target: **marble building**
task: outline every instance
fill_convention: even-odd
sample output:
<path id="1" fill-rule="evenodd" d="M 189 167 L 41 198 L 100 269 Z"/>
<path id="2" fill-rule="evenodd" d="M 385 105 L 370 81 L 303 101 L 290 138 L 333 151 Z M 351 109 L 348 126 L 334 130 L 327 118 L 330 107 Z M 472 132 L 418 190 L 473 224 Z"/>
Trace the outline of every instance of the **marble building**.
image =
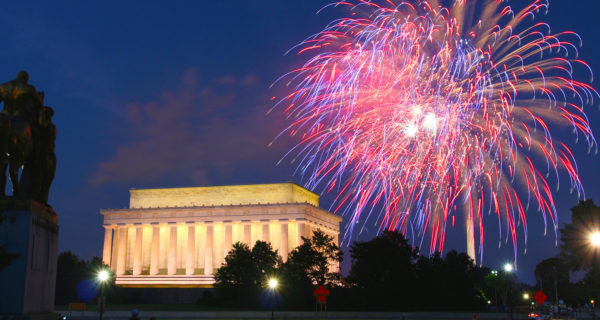
<path id="1" fill-rule="evenodd" d="M 301 236 L 309 237 L 313 230 L 319 229 L 332 237 L 337 244 L 341 218 L 319 207 L 319 196 L 293 183 L 154 189 L 130 189 L 130 206 L 126 209 L 101 209 L 104 220 L 105 235 L 102 260 L 116 273 L 116 285 L 126 287 L 211 287 L 214 282 L 213 273 L 220 267 L 233 244 L 239 241 L 251 246 L 258 240 L 269 241 L 285 261 L 288 253 L 301 243 Z"/>

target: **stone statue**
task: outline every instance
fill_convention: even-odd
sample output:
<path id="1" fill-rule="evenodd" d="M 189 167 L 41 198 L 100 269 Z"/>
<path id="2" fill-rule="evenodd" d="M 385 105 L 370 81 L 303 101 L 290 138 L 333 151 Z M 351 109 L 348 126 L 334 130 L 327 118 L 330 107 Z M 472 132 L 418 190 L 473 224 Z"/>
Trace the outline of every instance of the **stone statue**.
<path id="1" fill-rule="evenodd" d="M 51 121 L 54 114 L 53 108 L 46 106 L 43 110 L 40 122 L 41 123 L 40 138 L 40 167 L 39 186 L 33 196 L 33 198 L 43 203 L 47 203 L 50 187 L 55 175 L 56 166 L 55 143 L 57 132 L 56 126 Z"/>
<path id="2" fill-rule="evenodd" d="M 18 179 L 19 170 L 26 162 L 30 157 L 33 146 L 31 130 L 29 125 L 24 119 L 16 117 L 10 116 L 4 113 L 0 113 L 0 185 L 1 191 L 0 195 L 4 196 L 5 192 L 6 178 L 6 171 L 8 169 L 13 188 L 13 196 L 22 196 Z"/>
<path id="3" fill-rule="evenodd" d="M 0 84 L 0 98 L 3 103 L 4 101 L 4 109 L 2 112 L 15 117 L 19 117 L 24 119 L 31 124 L 35 122 L 43 105 L 43 93 L 38 93 L 33 85 L 28 84 L 29 76 L 25 71 L 20 71 L 15 79 L 6 83 Z"/>
<path id="4" fill-rule="evenodd" d="M 51 107 L 44 106 L 44 93 L 36 91 L 36 88 L 28 83 L 29 77 L 26 72 L 20 71 L 15 79 L 0 85 L 0 102 L 4 102 L 4 107 L 0 114 L 0 168 L 2 172 L 0 176 L 0 196 L 5 196 L 6 176 L 7 168 L 13 188 L 13 197 L 32 199 L 38 202 L 46 204 L 51 183 L 54 177 L 56 165 L 55 142 L 57 132 L 52 120 L 54 113 Z M 19 168 L 23 169 L 19 178 Z"/>

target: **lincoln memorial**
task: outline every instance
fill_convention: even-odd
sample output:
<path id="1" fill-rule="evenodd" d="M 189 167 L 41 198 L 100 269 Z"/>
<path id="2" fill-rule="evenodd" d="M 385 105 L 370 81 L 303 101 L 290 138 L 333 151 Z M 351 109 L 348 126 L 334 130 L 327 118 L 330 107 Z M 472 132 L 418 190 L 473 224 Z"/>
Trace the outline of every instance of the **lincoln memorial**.
<path id="1" fill-rule="evenodd" d="M 300 236 L 309 237 L 316 228 L 333 237 L 337 245 L 341 218 L 319 207 L 319 196 L 293 183 L 151 189 L 131 189 L 129 209 L 109 209 L 101 210 L 104 220 L 105 235 L 103 250 L 103 260 L 116 274 L 116 285 L 126 287 L 211 287 L 214 282 L 213 274 L 222 264 L 233 243 L 242 242 L 252 247 L 257 240 L 269 241 L 285 261 L 289 252 L 302 243 Z"/>

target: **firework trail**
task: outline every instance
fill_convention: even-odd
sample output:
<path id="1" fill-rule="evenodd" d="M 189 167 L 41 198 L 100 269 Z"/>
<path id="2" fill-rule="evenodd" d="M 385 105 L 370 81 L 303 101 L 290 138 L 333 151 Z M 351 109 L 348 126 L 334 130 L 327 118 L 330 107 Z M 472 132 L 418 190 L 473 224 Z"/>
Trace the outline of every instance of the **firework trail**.
<path id="1" fill-rule="evenodd" d="M 497 219 L 501 241 L 510 239 L 517 255 L 517 231 L 521 227 L 527 244 L 527 212 L 532 208 L 540 211 L 546 226 L 549 218 L 556 234 L 557 214 L 552 193 L 562 178 L 568 177 L 572 192 L 584 197 L 574 156 L 567 145 L 552 137 L 551 132 L 571 130 L 576 138 L 586 141 L 590 151 L 598 148 L 583 108 L 599 95 L 588 83 L 576 81 L 573 76 L 575 70 L 593 74 L 588 65 L 576 57 L 582 41 L 574 31 L 551 34 L 549 25 L 536 21 L 536 16 L 547 11 L 548 1 L 537 0 L 518 13 L 500 0 L 479 1 L 459 0 L 443 6 L 436 1 L 379 1 L 348 0 L 330 4 L 348 7 L 352 17 L 337 20 L 292 50 L 311 57 L 302 67 L 281 77 L 293 91 L 276 104 L 293 122 L 283 133 L 298 137 L 301 141 L 285 156 L 294 158 L 298 172 L 310 188 L 320 187 L 337 195 L 332 210 L 350 219 L 344 236 L 347 240 L 361 225 L 356 222 L 376 217 L 379 229 L 398 229 L 421 244 L 425 238 L 430 239 L 430 251 L 443 250 L 446 231 L 457 219 L 466 222 L 468 253 L 474 258 L 476 241 L 481 262 L 485 237 L 484 220 L 488 216 Z"/>

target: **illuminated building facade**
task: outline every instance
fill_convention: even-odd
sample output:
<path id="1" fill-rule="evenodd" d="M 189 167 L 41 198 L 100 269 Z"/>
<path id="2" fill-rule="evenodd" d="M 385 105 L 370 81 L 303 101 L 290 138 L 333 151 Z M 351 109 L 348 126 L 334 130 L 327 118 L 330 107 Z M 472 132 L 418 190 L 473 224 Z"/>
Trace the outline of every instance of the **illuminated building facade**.
<path id="1" fill-rule="evenodd" d="M 130 206 L 126 209 L 103 209 L 105 234 L 102 260 L 115 272 L 117 285 L 127 287 L 210 287 L 214 282 L 213 275 L 231 249 L 233 243 L 242 242 L 252 247 L 257 240 L 269 241 L 285 261 L 289 252 L 301 243 L 301 236 L 309 237 L 316 228 L 333 237 L 337 245 L 341 218 L 319 207 L 319 196 L 293 183 L 157 189 L 130 189 Z"/>

